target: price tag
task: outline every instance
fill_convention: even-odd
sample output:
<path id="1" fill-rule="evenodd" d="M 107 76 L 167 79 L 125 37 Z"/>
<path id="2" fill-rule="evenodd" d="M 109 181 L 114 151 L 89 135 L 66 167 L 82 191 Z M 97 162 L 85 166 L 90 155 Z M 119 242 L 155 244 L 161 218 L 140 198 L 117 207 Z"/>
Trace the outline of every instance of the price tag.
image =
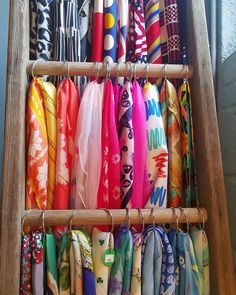
<path id="1" fill-rule="evenodd" d="M 104 251 L 102 258 L 103 264 L 108 267 L 112 266 L 113 262 L 114 264 L 115 256 L 115 251 L 112 249 L 106 249 L 108 250 Z"/>

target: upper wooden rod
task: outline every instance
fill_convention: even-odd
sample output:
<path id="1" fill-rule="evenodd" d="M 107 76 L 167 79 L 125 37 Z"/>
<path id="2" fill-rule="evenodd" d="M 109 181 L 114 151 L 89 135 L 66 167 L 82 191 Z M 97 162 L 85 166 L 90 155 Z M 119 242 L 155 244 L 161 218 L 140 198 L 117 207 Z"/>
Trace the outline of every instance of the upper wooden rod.
<path id="1" fill-rule="evenodd" d="M 107 72 L 107 68 L 106 64 L 102 63 L 96 63 L 88 62 L 84 63 L 78 62 L 67 62 L 47 61 L 43 61 L 28 61 L 26 65 L 27 74 L 30 75 L 32 74 L 32 66 L 33 68 L 33 74 L 37 76 L 38 75 L 61 76 L 87 76 L 89 77 L 94 76 L 105 77 Z M 134 75 L 134 68 L 136 73 L 136 77 L 145 77 L 147 76 L 153 78 L 183 78 L 188 76 L 190 79 L 193 75 L 193 69 L 192 65 L 185 65 L 169 64 L 165 65 L 161 64 L 143 64 L 132 64 L 122 63 L 119 65 L 116 63 L 111 63 L 110 66 L 110 76 L 116 77 L 117 75 L 124 77 L 130 77 L 133 72 Z"/>
<path id="2" fill-rule="evenodd" d="M 81 210 L 77 210 L 77 212 L 73 217 L 73 225 L 103 225 L 111 224 L 111 219 L 110 215 L 103 210 L 87 209 L 83 209 Z M 45 210 L 44 217 L 45 225 L 68 225 L 75 210 Z M 153 210 L 153 214 L 155 219 L 156 224 L 172 223 L 176 223 L 176 216 L 174 216 L 172 209 L 168 208 L 169 209 L 157 209 Z M 204 222 L 206 222 L 208 217 L 206 209 L 201 208 L 203 214 L 200 213 L 199 209 L 195 208 L 184 208 L 189 223 L 203 223 L 203 215 L 204 215 Z M 38 226 L 42 225 L 42 211 L 38 210 L 34 210 L 30 211 L 24 211 L 24 225 Z M 124 209 L 112 209 L 110 211 L 112 215 L 114 220 L 114 224 L 124 224 L 128 223 L 127 211 Z M 142 224 L 142 220 L 140 215 L 137 209 L 130 209 L 130 224 Z M 151 209 L 142 209 L 145 224 L 152 224 L 153 220 L 153 217 L 151 213 Z M 176 214 L 178 218 L 178 223 L 187 223 L 186 217 L 180 209 L 176 209 Z"/>

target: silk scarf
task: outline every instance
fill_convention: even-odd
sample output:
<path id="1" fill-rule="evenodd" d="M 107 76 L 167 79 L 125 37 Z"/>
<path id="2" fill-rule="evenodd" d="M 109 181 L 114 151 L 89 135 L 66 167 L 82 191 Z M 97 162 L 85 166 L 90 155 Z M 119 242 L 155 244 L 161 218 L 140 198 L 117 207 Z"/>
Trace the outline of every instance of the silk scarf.
<path id="1" fill-rule="evenodd" d="M 102 112 L 102 169 L 100 179 L 98 198 L 98 208 L 112 208 L 116 209 L 120 207 L 120 154 L 118 136 L 116 127 L 115 112 L 114 89 L 111 80 L 106 80 L 104 87 L 103 109 Z"/>
<path id="2" fill-rule="evenodd" d="M 145 17 L 146 33 L 147 41 L 148 61 L 149 63 L 158 64 L 162 63 L 161 49 L 160 32 L 160 21 L 159 17 L 160 11 L 160 0 L 146 0 L 144 1 L 145 5 Z"/>
<path id="3" fill-rule="evenodd" d="M 42 91 L 37 79 L 33 79 L 30 85 L 28 94 L 27 113 L 27 159 L 27 169 L 26 192 L 26 209 L 37 209 L 44 210 L 47 208 L 48 182 L 48 139 L 46 125 L 46 121 L 44 109 L 44 99 Z"/>
<path id="4" fill-rule="evenodd" d="M 147 170 L 149 179 L 149 183 L 145 183 L 144 197 L 143 206 L 148 207 L 166 207 L 167 203 L 167 190 L 168 168 L 168 153 L 166 139 L 159 101 L 159 94 L 157 88 L 153 85 L 147 82 L 144 87 L 144 97 L 146 113 L 147 154 Z"/>
<path id="5" fill-rule="evenodd" d="M 128 0 L 118 0 L 118 19 L 117 23 L 118 29 L 118 38 L 119 36 L 118 45 L 118 54 L 117 61 L 121 63 L 126 61 L 126 41 L 128 24 L 129 2 Z"/>
<path id="6" fill-rule="evenodd" d="M 94 272 L 96 287 L 96 293 L 99 295 L 107 295 L 108 293 L 108 287 L 111 269 L 111 267 L 107 266 L 103 263 L 103 256 L 105 252 L 111 249 L 114 250 L 114 241 L 113 234 L 109 232 L 104 232 L 95 227 L 93 230 L 92 235 L 92 257 L 94 268 Z"/>
<path id="7" fill-rule="evenodd" d="M 167 143 L 169 155 L 168 184 L 168 203 L 170 207 L 176 207 L 181 206 L 183 201 L 182 192 L 182 168 L 181 137 L 181 130 L 180 113 L 179 104 L 175 88 L 168 80 L 165 80 L 162 86 L 160 100 L 161 104 L 161 108 L 164 125 L 165 132 L 167 139 Z"/>
<path id="8" fill-rule="evenodd" d="M 132 270 L 131 285 L 130 294 L 133 295 L 141 295 L 142 288 L 141 287 L 141 278 L 142 280 L 141 271 L 141 255 L 142 249 L 143 233 L 139 233 L 135 231 L 132 231 L 133 245 L 133 257 Z"/>
<path id="9" fill-rule="evenodd" d="M 209 253 L 208 240 L 206 234 L 206 233 L 203 229 L 199 229 L 196 227 L 192 227 L 190 233 L 191 238 L 193 243 L 194 251 L 196 256 L 196 260 L 198 268 L 200 274 L 200 278 L 201 294 L 205 295 L 209 295 L 210 293 L 210 284 L 209 263 Z"/>
<path id="10" fill-rule="evenodd" d="M 142 208 L 143 202 L 143 190 L 144 180 L 146 169 L 145 170 L 146 164 L 146 146 L 145 142 L 146 134 L 146 117 L 144 99 L 141 87 L 140 86 L 137 81 L 134 81 L 132 87 L 133 105 L 132 114 L 133 130 L 134 144 L 133 167 L 133 189 L 132 193 L 131 202 L 133 208 Z"/>
<path id="11" fill-rule="evenodd" d="M 197 192 L 196 176 L 195 161 L 195 155 L 193 135 L 192 111 L 191 100 L 191 95 L 190 86 L 188 82 L 184 81 L 182 85 L 180 86 L 178 94 L 178 98 L 180 106 L 181 130 L 182 153 L 183 185 L 184 203 L 185 207 L 190 207 L 198 205 Z"/>
<path id="12" fill-rule="evenodd" d="M 31 244 L 32 240 L 31 234 L 24 234 L 22 235 L 21 252 L 21 256 L 20 275 L 20 290 L 19 294 L 22 295 L 31 295 L 32 293 L 32 249 L 31 251 L 32 243 Z"/>
<path id="13" fill-rule="evenodd" d="M 70 79 L 66 79 L 61 81 L 57 89 L 57 147 L 56 170 L 56 177 L 55 196 L 54 205 L 53 209 L 68 209 L 69 207 L 70 184 L 71 176 L 72 159 L 74 155 L 74 144 L 76 129 L 76 124 L 78 115 L 79 103 L 79 95 L 78 90 L 74 83 Z M 57 227 L 59 234 L 61 230 L 63 231 L 64 227 Z"/>
<path id="14" fill-rule="evenodd" d="M 43 233 L 38 230 L 32 233 L 32 288 L 33 294 L 38 295 L 44 295 L 44 270 L 43 251 L 46 249 L 43 249 Z"/>
<path id="15" fill-rule="evenodd" d="M 101 153 L 102 112 L 102 104 L 103 100 L 104 84 L 99 84 L 95 81 L 88 83 L 83 93 L 78 115 L 75 140 L 75 153 L 73 158 L 71 184 L 70 204 L 70 208 L 83 209 L 97 209 L 97 196 L 99 187 L 99 183 L 102 164 Z"/>
<path id="16" fill-rule="evenodd" d="M 62 295 L 69 295 L 71 294 L 70 289 L 71 291 L 70 274 L 70 239 L 67 231 L 66 233 L 64 233 L 60 241 L 59 250 L 59 261 L 58 265 L 59 271 L 59 294 Z"/>
<path id="17" fill-rule="evenodd" d="M 132 268 L 133 246 L 132 237 L 131 233 L 129 229 L 127 229 L 126 225 L 120 225 L 116 233 L 115 240 L 115 260 L 112 266 L 109 285 L 109 290 L 108 295 L 125 295 L 130 293 L 131 281 Z"/>
<path id="18" fill-rule="evenodd" d="M 119 124 L 118 131 L 120 148 L 121 162 L 121 175 L 120 179 L 121 183 L 121 208 L 125 208 L 131 200 L 133 189 L 133 174 L 134 144 L 133 121 L 132 115 L 133 109 L 133 100 L 131 90 L 131 82 L 127 81 L 123 87 L 120 94 L 119 120 Z"/>
<path id="19" fill-rule="evenodd" d="M 43 78 L 37 78 L 37 82 L 41 90 L 43 96 L 45 111 L 46 123 L 48 142 L 48 181 L 47 204 L 47 209 L 49 210 L 53 208 L 53 204 L 55 192 L 56 165 L 56 132 L 57 128 L 56 111 L 56 89 L 51 82 L 44 82 Z"/>

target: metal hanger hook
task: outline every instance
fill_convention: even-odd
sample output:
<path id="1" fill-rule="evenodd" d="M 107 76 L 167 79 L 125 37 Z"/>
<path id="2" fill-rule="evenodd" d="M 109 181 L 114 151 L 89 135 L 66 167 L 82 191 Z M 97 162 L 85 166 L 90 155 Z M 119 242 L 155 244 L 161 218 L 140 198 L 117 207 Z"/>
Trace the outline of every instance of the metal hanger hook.
<path id="1" fill-rule="evenodd" d="M 202 216 L 202 228 L 204 231 L 205 227 L 205 217 L 203 212 L 201 208 L 199 206 L 198 209 L 199 212 Z"/>
<path id="2" fill-rule="evenodd" d="M 26 234 L 24 233 L 24 229 L 22 228 L 24 228 L 24 224 L 25 218 L 29 213 L 33 211 L 33 209 L 31 209 L 27 211 L 23 216 L 21 220 L 21 231 L 22 235 Z"/>
<path id="3" fill-rule="evenodd" d="M 176 225 L 178 231 L 179 229 L 179 222 L 178 215 L 176 213 L 176 208 L 172 207 L 170 209 L 172 210 L 174 217 L 175 215 L 176 221 Z"/>
<path id="4" fill-rule="evenodd" d="M 107 61 L 106 64 L 106 80 L 109 80 L 110 78 L 111 66 L 110 62 Z"/>
<path id="5" fill-rule="evenodd" d="M 72 225 L 73 222 L 73 219 L 76 214 L 77 214 L 78 210 L 74 210 L 74 211 L 71 216 L 70 218 L 69 225 L 69 231 L 73 231 L 72 230 L 73 223 Z"/>
<path id="6" fill-rule="evenodd" d="M 99 62 L 96 62 L 96 82 L 98 80 L 99 72 Z"/>
<path id="7" fill-rule="evenodd" d="M 142 231 L 141 232 L 143 233 L 145 228 L 144 217 L 142 210 L 139 208 L 137 208 L 137 209 L 139 213 L 140 219 L 141 217 L 142 225 Z"/>
<path id="8" fill-rule="evenodd" d="M 163 68 L 164 74 L 164 79 L 167 80 L 167 78 L 166 69 L 168 64 L 164 64 Z"/>
<path id="9" fill-rule="evenodd" d="M 187 233 L 189 233 L 189 229 L 190 229 L 189 225 L 189 221 L 188 216 L 185 210 L 186 209 L 184 209 L 181 207 L 179 207 L 179 209 L 181 212 L 181 214 L 184 214 L 186 220 L 187 228 Z"/>
<path id="10" fill-rule="evenodd" d="M 32 68 L 32 72 L 31 73 L 34 80 L 36 77 L 34 73 L 35 66 L 39 61 L 43 61 L 42 60 L 41 58 L 38 59 L 33 62 Z"/>
<path id="11" fill-rule="evenodd" d="M 41 215 L 42 223 L 42 229 L 43 233 L 46 233 L 45 224 L 45 210 L 43 210 Z"/>
<path id="12" fill-rule="evenodd" d="M 112 212 L 108 209 L 104 208 L 100 209 L 104 211 L 110 216 L 111 220 L 111 229 L 110 233 L 113 233 L 115 224 L 114 222 L 114 218 Z"/>
<path id="13" fill-rule="evenodd" d="M 186 72 L 186 76 L 184 78 L 187 82 L 189 78 L 189 67 L 186 63 L 184 66 L 183 64 L 183 71 Z"/>

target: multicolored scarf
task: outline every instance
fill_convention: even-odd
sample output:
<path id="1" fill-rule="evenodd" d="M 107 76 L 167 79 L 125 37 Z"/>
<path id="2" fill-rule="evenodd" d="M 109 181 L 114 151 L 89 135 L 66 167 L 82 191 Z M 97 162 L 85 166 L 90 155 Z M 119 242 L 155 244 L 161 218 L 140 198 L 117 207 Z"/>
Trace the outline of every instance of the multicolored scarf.
<path id="1" fill-rule="evenodd" d="M 168 154 L 165 131 L 164 132 L 163 120 L 161 115 L 161 111 L 159 103 L 159 94 L 157 88 L 153 85 L 147 82 L 144 87 L 144 96 L 146 112 L 146 123 L 147 145 L 147 170 L 149 179 L 149 183 L 145 182 L 144 195 L 143 206 L 148 207 L 166 207 L 167 203 L 167 190 L 168 168 Z"/>
<path id="2" fill-rule="evenodd" d="M 147 61 L 147 53 L 146 32 L 145 28 L 144 9 L 143 0 L 130 0 L 129 3 L 129 26 L 127 36 L 127 61 L 128 61 L 136 63 L 146 63 Z"/>
<path id="3" fill-rule="evenodd" d="M 39 230 L 32 233 L 32 288 L 33 294 L 38 295 L 44 295 L 44 270 L 43 251 L 44 251 L 43 246 L 43 233 Z"/>
<path id="4" fill-rule="evenodd" d="M 165 133 L 166 133 L 169 156 L 168 187 L 168 203 L 170 207 L 177 207 L 181 206 L 183 201 L 182 194 L 182 169 L 181 134 L 181 130 L 180 113 L 179 104 L 175 88 L 168 80 L 165 80 L 162 86 L 160 100 L 161 104 L 162 116 L 164 124 Z"/>
<path id="5" fill-rule="evenodd" d="M 27 170 L 26 193 L 26 210 L 36 208 L 44 211 L 47 207 L 48 185 L 48 138 L 46 126 L 46 120 L 44 110 L 44 99 L 40 84 L 39 84 L 37 79 L 33 79 L 30 84 L 28 96 L 27 119 Z"/>
<path id="6" fill-rule="evenodd" d="M 103 122 L 102 123 L 102 168 L 99 187 L 98 200 L 98 208 L 120 208 L 120 154 L 118 136 L 116 129 L 115 110 L 114 91 L 113 86 L 111 80 L 107 80 L 105 83 L 104 90 L 103 108 L 102 117 Z"/>
<path id="7" fill-rule="evenodd" d="M 24 234 L 22 235 L 21 254 L 20 276 L 20 289 L 19 294 L 22 295 L 31 295 L 32 293 L 32 249 L 31 251 L 32 243 L 31 245 L 32 239 L 31 234 Z"/>
<path id="8" fill-rule="evenodd" d="M 119 124 L 118 131 L 120 148 L 121 160 L 121 208 L 125 208 L 131 200 L 133 189 L 133 171 L 134 147 L 133 120 L 132 116 L 133 108 L 133 100 L 131 90 L 131 82 L 127 81 L 123 87 L 120 94 L 119 120 Z"/>
<path id="9" fill-rule="evenodd" d="M 48 142 L 48 181 L 47 204 L 47 209 L 49 210 L 53 208 L 54 197 L 55 193 L 55 189 L 56 167 L 56 132 L 57 128 L 56 109 L 56 89 L 51 82 L 44 82 L 43 78 L 37 78 L 37 82 L 41 90 L 43 97 L 45 110 L 46 122 Z"/>
<path id="10" fill-rule="evenodd" d="M 102 149 L 101 143 L 102 121 L 102 107 L 104 91 L 104 84 L 99 84 L 95 81 L 88 83 L 83 93 L 79 110 L 76 130 L 75 143 L 75 153 L 73 158 L 70 197 L 70 208 L 83 209 L 97 209 L 97 195 L 98 193 L 100 176 L 102 165 L 101 153 Z"/>
<path id="11" fill-rule="evenodd" d="M 71 176 L 72 159 L 74 155 L 74 144 L 76 129 L 76 124 L 78 115 L 79 105 L 79 99 L 80 101 L 78 90 L 74 83 L 70 79 L 66 79 L 61 81 L 57 89 L 57 148 L 56 171 L 56 177 L 55 198 L 54 205 L 53 209 L 68 209 L 69 207 L 70 186 Z M 58 231 L 62 230 L 65 227 L 58 227 Z"/>
<path id="12" fill-rule="evenodd" d="M 143 234 L 135 231 L 132 232 L 133 244 L 133 256 L 132 271 L 131 284 L 130 295 L 141 295 L 142 288 L 141 287 L 141 254 L 142 250 Z"/>
<path id="13" fill-rule="evenodd" d="M 115 239 L 115 260 L 112 266 L 111 274 L 110 279 L 109 286 L 109 290 L 108 294 L 111 295 L 121 295 L 121 294 L 125 295 L 130 293 L 131 281 L 132 268 L 133 246 L 132 237 L 131 233 L 129 229 L 127 229 L 126 225 L 120 225 L 117 231 Z"/>
<path id="14" fill-rule="evenodd" d="M 192 110 L 191 101 L 191 97 L 190 86 L 188 82 L 184 81 L 182 85 L 181 85 L 179 89 L 178 96 L 180 107 L 181 123 L 181 131 L 182 153 L 182 158 L 183 164 L 182 162 L 183 172 L 183 182 L 184 204 L 185 207 L 190 207 L 198 205 L 197 192 L 196 176 L 195 159 L 195 154 L 193 136 Z"/>
<path id="15" fill-rule="evenodd" d="M 119 38 L 118 45 L 118 54 L 117 61 L 121 63 L 125 62 L 126 60 L 126 40 L 128 24 L 129 1 L 127 0 L 118 0 L 118 19 L 117 23 L 118 27 L 118 34 Z"/>
<path id="16" fill-rule="evenodd" d="M 148 61 L 149 63 L 158 64 L 162 63 L 161 49 L 160 32 L 160 22 L 159 18 L 160 10 L 160 0 L 145 0 L 145 15 L 146 33 L 147 41 Z"/>
<path id="17" fill-rule="evenodd" d="M 59 261 L 58 265 L 59 269 L 59 294 L 62 295 L 69 295 L 71 294 L 70 289 L 71 291 L 70 272 L 70 239 L 67 231 L 62 237 L 60 241 L 59 254 Z"/>

